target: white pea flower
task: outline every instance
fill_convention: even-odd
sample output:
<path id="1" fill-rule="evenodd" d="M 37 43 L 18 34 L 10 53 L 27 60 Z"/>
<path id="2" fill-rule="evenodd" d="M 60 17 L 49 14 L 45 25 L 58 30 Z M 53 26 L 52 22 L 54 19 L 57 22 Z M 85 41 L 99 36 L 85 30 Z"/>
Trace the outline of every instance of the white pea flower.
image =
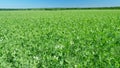
<path id="1" fill-rule="evenodd" d="M 64 47 L 64 45 L 57 45 L 56 44 L 55 49 L 63 49 Z"/>
<path id="2" fill-rule="evenodd" d="M 39 60 L 39 57 L 36 56 L 32 57 L 36 60 Z"/>

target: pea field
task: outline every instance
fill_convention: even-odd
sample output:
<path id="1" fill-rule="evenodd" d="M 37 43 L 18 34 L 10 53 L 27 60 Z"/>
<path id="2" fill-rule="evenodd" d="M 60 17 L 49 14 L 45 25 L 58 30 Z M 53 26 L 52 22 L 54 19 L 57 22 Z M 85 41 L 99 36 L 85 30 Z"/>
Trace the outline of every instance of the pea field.
<path id="1" fill-rule="evenodd" d="M 43 11 L 38 10 L 34 11 L 35 10 L 25 10 L 23 11 L 0 11 L 0 68 L 120 68 L 120 10 L 60 10 L 54 11 L 53 9 L 52 11 L 48 10 L 41 10 Z"/>

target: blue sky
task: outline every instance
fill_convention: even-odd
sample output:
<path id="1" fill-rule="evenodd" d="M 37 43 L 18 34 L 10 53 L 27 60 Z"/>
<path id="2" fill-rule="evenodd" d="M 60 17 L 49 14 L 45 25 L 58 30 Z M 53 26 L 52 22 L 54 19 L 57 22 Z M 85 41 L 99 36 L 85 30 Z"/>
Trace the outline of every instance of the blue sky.
<path id="1" fill-rule="evenodd" d="M 0 0 L 0 8 L 49 8 L 54 7 L 52 8 L 57 7 L 99 7 L 106 6 L 104 7 L 113 6 L 120 6 L 120 0 Z"/>

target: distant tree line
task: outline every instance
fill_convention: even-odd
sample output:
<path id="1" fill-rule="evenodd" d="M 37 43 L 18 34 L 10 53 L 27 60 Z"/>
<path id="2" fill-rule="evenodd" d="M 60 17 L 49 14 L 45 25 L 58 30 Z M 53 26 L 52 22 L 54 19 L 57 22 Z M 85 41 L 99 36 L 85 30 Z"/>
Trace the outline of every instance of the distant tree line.
<path id="1" fill-rule="evenodd" d="M 4 11 L 4 10 L 8 11 L 13 10 L 82 10 L 95 9 L 120 9 L 120 7 L 93 7 L 89 8 L 8 8 L 10 9 L 5 8 L 1 8 L 0 11 Z"/>

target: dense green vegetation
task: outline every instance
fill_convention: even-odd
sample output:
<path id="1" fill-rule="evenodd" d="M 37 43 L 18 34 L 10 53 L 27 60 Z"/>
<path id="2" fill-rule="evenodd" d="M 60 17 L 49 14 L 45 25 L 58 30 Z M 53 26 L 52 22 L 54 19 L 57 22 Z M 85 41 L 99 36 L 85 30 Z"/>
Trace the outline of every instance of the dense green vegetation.
<path id="1" fill-rule="evenodd" d="M 66 10 L 62 11 L 0 11 L 0 68 L 119 68 L 120 66 L 120 11 L 118 10 L 69 10 Z"/>

